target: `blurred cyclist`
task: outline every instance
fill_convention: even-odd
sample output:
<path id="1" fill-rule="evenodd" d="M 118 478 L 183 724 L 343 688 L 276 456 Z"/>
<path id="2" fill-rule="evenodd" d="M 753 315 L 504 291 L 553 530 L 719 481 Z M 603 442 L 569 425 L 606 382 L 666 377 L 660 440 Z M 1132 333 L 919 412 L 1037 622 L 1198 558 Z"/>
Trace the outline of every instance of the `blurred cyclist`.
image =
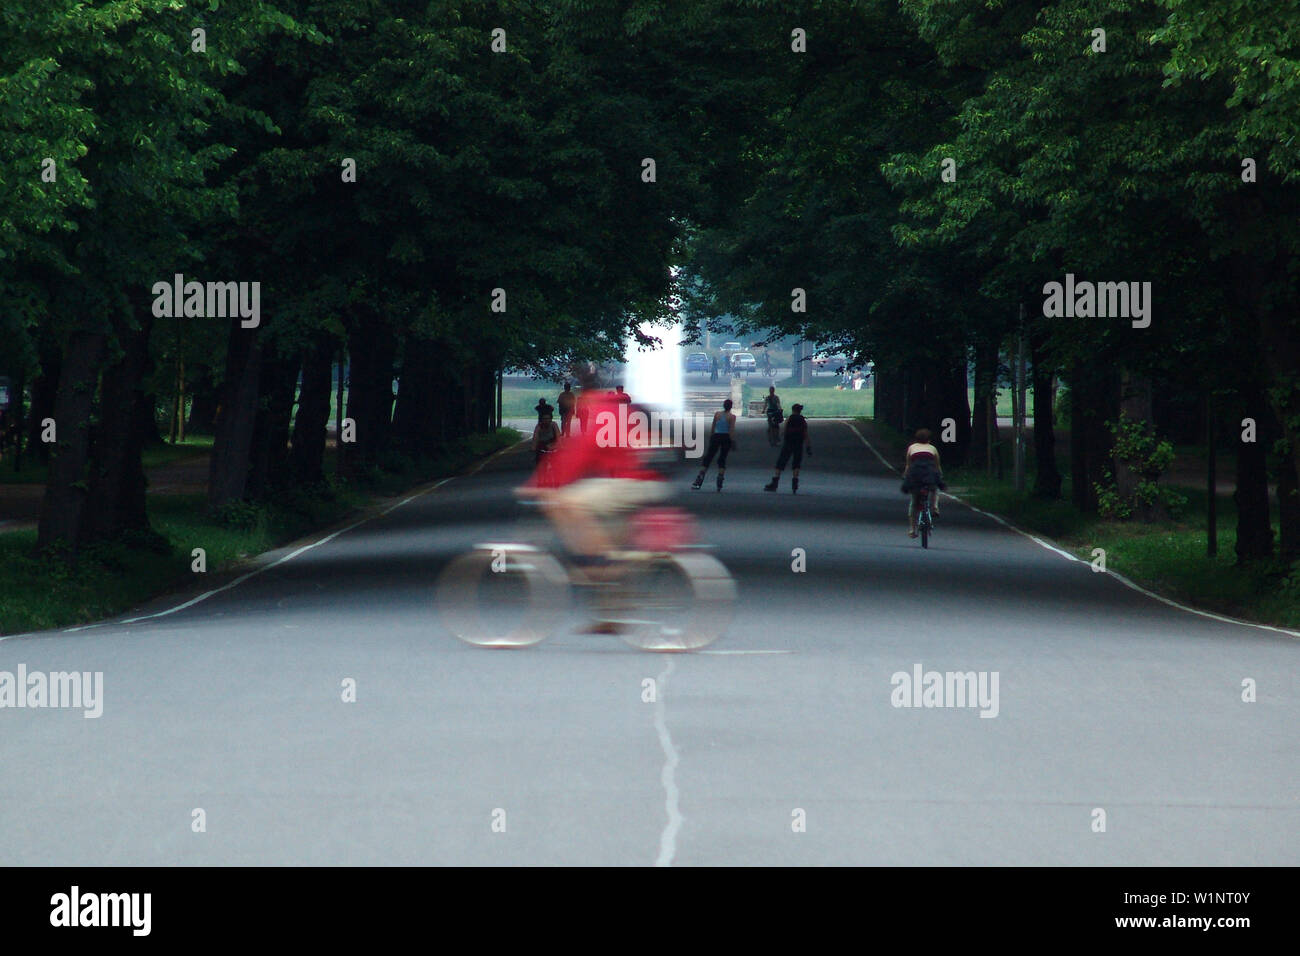
<path id="1" fill-rule="evenodd" d="M 618 399 L 612 394 L 597 396 L 594 389 L 586 390 L 591 427 L 561 443 L 547 457 L 547 469 L 537 471 L 517 493 L 537 500 L 571 554 L 573 564 L 595 581 L 616 581 L 625 571 L 610 555 L 625 543 L 626 522 L 618 522 L 639 509 L 669 497 L 670 491 L 660 475 L 644 466 L 642 452 L 626 445 L 626 436 L 616 427 L 603 427 L 618 420 Z"/>

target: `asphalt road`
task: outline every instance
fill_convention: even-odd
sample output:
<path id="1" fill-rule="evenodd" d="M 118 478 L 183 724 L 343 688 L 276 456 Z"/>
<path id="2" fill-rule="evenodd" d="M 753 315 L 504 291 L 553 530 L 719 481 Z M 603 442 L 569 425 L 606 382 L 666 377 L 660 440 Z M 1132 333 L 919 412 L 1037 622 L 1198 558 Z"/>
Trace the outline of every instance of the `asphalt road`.
<path id="1" fill-rule="evenodd" d="M 447 559 L 478 541 L 539 531 L 509 493 L 524 475 L 525 455 L 515 451 L 284 561 L 302 545 L 266 557 L 262 572 L 188 607 L 141 621 L 0 640 L 0 672 L 103 671 L 103 716 L 89 719 L 71 709 L 0 709 L 0 863 L 63 865 L 204 864 L 1050 864 L 1117 865 L 1297 864 L 1300 860 L 1300 777 L 1296 741 L 1300 653 L 1298 638 L 1203 617 L 1159 603 L 948 500 L 929 552 L 907 537 L 899 483 L 845 423 L 818 422 L 799 495 L 762 493 L 772 457 L 758 422 L 745 422 L 723 492 L 687 490 L 694 464 L 679 465 L 672 480 L 739 584 L 738 612 L 729 633 L 705 653 L 667 656 L 636 652 L 615 638 L 566 633 L 529 650 L 495 651 L 464 646 L 444 630 L 432 601 L 434 578 Z M 893 674 L 921 671 L 997 673 L 996 717 L 971 707 L 895 707 Z M 172 597 L 126 618 L 169 611 L 189 596 Z M 793 549 L 805 549 L 806 571 L 792 572 Z M 1256 682 L 1257 701 L 1242 701 L 1245 679 Z M 342 700 L 345 680 L 356 681 L 356 702 Z M 656 681 L 657 700 L 643 701 L 645 680 Z"/>

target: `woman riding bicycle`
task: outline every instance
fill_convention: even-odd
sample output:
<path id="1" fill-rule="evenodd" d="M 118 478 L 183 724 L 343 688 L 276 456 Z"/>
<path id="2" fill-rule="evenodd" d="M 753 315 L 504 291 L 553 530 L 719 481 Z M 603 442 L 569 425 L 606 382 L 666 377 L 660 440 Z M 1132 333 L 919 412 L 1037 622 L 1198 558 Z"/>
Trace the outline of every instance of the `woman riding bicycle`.
<path id="1" fill-rule="evenodd" d="M 777 396 L 774 386 L 770 386 L 768 395 L 764 398 L 764 411 L 767 419 L 769 444 L 773 447 L 778 447 L 781 442 L 781 425 L 784 420 L 784 414 L 779 396 Z"/>
<path id="2" fill-rule="evenodd" d="M 937 497 L 938 489 L 947 489 L 943 480 L 938 449 L 931 442 L 931 432 L 923 427 L 915 433 L 915 441 L 908 446 L 901 490 L 909 496 L 909 537 L 917 538 L 917 505 L 919 496 L 928 491 L 930 508 L 933 514 L 938 514 Z"/>

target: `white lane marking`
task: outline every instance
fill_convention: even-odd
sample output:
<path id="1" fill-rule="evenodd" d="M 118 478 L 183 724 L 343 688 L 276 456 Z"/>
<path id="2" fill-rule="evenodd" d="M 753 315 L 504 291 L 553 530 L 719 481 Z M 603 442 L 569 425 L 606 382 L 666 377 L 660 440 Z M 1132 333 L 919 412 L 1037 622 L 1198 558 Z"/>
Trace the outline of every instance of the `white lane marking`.
<path id="1" fill-rule="evenodd" d="M 676 837 L 682 822 L 682 817 L 679 810 L 679 796 L 674 773 L 680 759 L 665 723 L 665 698 L 668 678 L 674 672 L 675 661 L 670 657 L 664 671 L 657 680 L 657 694 L 654 723 L 660 744 L 666 759 L 661 772 L 661 782 L 665 791 L 667 823 L 661 834 L 659 855 L 654 866 L 661 867 L 670 866 L 676 851 Z"/>
<path id="2" fill-rule="evenodd" d="M 1242 620 L 1187 606 L 1146 589 L 1117 572 L 1108 570 L 1104 573 L 1129 588 L 1168 606 L 1202 617 L 1220 622 L 1264 630 L 1300 639 L 1300 632 L 1280 627 Z M 1081 559 L 1017 527 L 1000 517 L 976 508 L 955 495 L 943 491 L 943 496 L 958 501 L 971 510 L 988 517 L 1046 549 L 1077 563 L 1089 564 Z M 865 438 L 853 424 L 846 421 L 846 425 L 880 461 L 893 471 L 898 472 Z"/>
<path id="3" fill-rule="evenodd" d="M 244 574 L 223 586 L 203 593 L 177 606 L 155 613 L 122 620 L 106 621 L 64 629 L 61 633 L 71 633 L 119 624 L 128 624 L 167 616 L 193 606 L 217 594 L 232 589 L 247 580 L 284 563 L 349 531 L 378 517 L 383 516 L 417 498 L 436 490 L 458 476 L 452 476 L 439 481 L 432 486 L 407 498 L 383 511 L 365 518 L 333 533 L 318 541 L 301 547 L 269 564 Z M 472 476 L 491 460 L 525 443 L 520 441 L 497 452 L 482 461 L 463 477 Z M 0 637 L 0 642 L 31 635 L 25 633 Z"/>
<path id="4" fill-rule="evenodd" d="M 303 553 L 322 545 L 370 520 L 366 518 L 331 534 L 313 543 L 301 547 L 269 564 L 244 574 L 223 586 L 204 593 L 175 607 L 158 612 L 114 622 L 104 622 L 65 629 L 63 633 L 70 633 L 105 626 L 111 623 L 126 624 L 163 617 L 195 605 L 214 595 L 233 588 L 247 580 L 293 559 Z"/>
<path id="5" fill-rule="evenodd" d="M 436 490 L 453 478 L 449 477 L 438 482 L 429 488 L 412 495 L 400 502 L 393 505 L 381 512 L 381 516 L 386 516 L 392 511 L 397 509 L 417 498 Z"/>
<path id="6" fill-rule="evenodd" d="M 696 653 L 702 654 L 723 655 L 755 655 L 790 654 L 795 653 L 791 650 L 701 650 Z"/>

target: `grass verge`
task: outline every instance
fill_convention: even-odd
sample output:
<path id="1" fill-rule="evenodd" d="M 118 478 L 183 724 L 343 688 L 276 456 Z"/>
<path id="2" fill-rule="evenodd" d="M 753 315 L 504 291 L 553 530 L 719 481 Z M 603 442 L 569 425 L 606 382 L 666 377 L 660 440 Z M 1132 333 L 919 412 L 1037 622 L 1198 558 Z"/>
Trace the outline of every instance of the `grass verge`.
<path id="1" fill-rule="evenodd" d="M 372 496 L 391 496 L 416 484 L 457 473 L 475 460 L 518 441 L 520 435 L 510 428 L 491 434 L 472 437 L 436 461 L 398 463 L 402 470 L 369 474 L 349 483 L 333 480 L 316 487 L 292 490 L 268 502 L 236 503 L 213 512 L 202 495 L 151 495 L 148 504 L 154 534 L 136 534 L 114 542 L 87 547 L 72 565 L 52 555 L 34 555 L 36 530 L 23 530 L 0 533 L 0 634 L 11 634 L 76 625 L 117 615 L 155 596 L 194 584 L 191 549 L 203 546 L 208 573 L 234 570 L 256 555 L 343 520 L 372 501 Z"/>
<path id="2" fill-rule="evenodd" d="M 787 416 L 795 402 L 805 405 L 803 414 L 810 418 L 849 418 L 874 414 L 874 391 L 868 388 L 857 390 L 840 390 L 824 387 L 783 387 L 777 384 L 777 392 Z M 756 383 L 744 385 L 744 403 L 762 400 L 767 394 L 768 382 Z"/>
<path id="3" fill-rule="evenodd" d="M 1174 486 L 1189 498 L 1184 514 L 1177 520 L 1153 525 L 1105 520 L 1076 510 L 1071 503 L 1068 474 L 1060 501 L 1037 498 L 1030 491 L 1017 492 L 1009 478 L 1000 481 L 974 468 L 945 469 L 949 491 L 976 507 L 1001 516 L 1018 527 L 1052 539 L 1058 546 L 1091 563 L 1094 549 L 1104 549 L 1107 570 L 1118 572 L 1141 586 L 1190 606 L 1264 624 L 1300 629 L 1300 563 L 1287 568 L 1281 561 L 1238 566 L 1234 549 L 1236 538 L 1236 507 L 1231 495 L 1218 496 L 1218 555 L 1206 556 L 1208 497 L 1204 487 Z M 892 461 L 901 460 L 906 443 L 902 436 L 866 418 L 856 422 L 880 452 Z M 1031 470 L 1025 484 L 1032 490 L 1034 476 Z"/>

